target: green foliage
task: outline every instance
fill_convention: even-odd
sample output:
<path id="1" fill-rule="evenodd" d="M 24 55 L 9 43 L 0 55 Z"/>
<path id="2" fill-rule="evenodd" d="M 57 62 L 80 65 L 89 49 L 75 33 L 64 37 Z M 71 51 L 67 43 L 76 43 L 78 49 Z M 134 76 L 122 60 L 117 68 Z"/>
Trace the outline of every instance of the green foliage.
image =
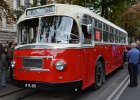
<path id="1" fill-rule="evenodd" d="M 25 7 L 23 6 L 21 6 L 20 9 L 16 10 L 14 10 L 14 15 L 15 13 L 16 20 L 18 20 L 20 16 L 24 13 Z"/>
<path id="2" fill-rule="evenodd" d="M 122 18 L 122 22 L 126 23 L 125 24 L 125 29 L 128 31 L 130 39 L 130 42 L 135 41 L 140 37 L 140 12 L 139 14 L 140 10 L 140 3 L 137 4 L 129 8 L 123 13 Z"/>

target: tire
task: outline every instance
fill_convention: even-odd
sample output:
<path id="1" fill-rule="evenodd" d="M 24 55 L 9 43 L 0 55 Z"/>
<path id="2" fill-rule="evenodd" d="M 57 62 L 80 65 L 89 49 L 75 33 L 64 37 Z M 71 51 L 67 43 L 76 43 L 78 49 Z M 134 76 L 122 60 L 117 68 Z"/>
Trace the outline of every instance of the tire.
<path id="1" fill-rule="evenodd" d="M 100 88 L 105 79 L 105 77 L 103 65 L 101 61 L 97 61 L 96 65 L 95 74 L 95 83 L 93 85 L 93 89 L 97 90 L 98 89 Z"/>

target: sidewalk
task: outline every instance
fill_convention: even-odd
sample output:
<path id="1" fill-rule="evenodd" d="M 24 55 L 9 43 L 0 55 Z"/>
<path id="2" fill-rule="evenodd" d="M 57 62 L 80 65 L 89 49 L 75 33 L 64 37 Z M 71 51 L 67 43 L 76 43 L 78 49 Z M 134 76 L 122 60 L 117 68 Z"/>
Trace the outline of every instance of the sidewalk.
<path id="1" fill-rule="evenodd" d="M 8 86 L 6 87 L 0 87 L 0 97 L 2 97 L 15 92 L 22 90 L 22 88 L 17 88 L 19 87 L 14 86 L 9 82 L 8 81 Z"/>
<path id="2" fill-rule="evenodd" d="M 126 88 L 123 92 L 119 99 L 120 100 L 140 100 L 140 74 L 138 77 L 138 86 L 133 88 L 127 86 Z"/>

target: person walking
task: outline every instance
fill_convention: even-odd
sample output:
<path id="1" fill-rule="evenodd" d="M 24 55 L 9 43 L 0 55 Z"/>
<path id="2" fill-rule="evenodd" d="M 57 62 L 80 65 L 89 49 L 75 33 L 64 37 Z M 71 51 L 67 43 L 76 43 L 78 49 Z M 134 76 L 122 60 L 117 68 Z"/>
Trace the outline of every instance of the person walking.
<path id="1" fill-rule="evenodd" d="M 6 46 L 4 49 L 3 47 L 1 51 L 0 54 L 1 52 L 0 57 L 0 64 L 1 78 L 1 83 L 0 84 L 2 87 L 6 87 L 7 86 L 6 81 L 6 71 L 8 68 L 7 55 L 8 49 Z"/>
<path id="2" fill-rule="evenodd" d="M 131 50 L 129 50 L 127 54 L 128 64 L 128 68 L 130 79 L 130 84 L 127 86 L 132 87 L 137 87 L 138 83 L 137 84 L 137 79 L 138 65 L 140 52 L 139 51 L 136 47 L 137 47 L 137 44 L 136 43 L 132 43 L 130 44 Z"/>

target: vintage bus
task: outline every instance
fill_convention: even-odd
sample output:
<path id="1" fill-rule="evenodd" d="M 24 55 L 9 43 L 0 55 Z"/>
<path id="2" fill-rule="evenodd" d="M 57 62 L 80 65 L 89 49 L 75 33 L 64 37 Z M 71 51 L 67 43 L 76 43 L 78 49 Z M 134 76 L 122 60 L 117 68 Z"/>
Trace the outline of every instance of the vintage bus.
<path id="1" fill-rule="evenodd" d="M 14 51 L 14 58 L 12 63 L 13 69 L 13 73 L 14 83 L 16 86 L 28 88 L 34 88 L 59 89 L 84 89 L 90 86 L 95 89 L 99 89 L 105 80 L 105 76 L 113 71 L 123 65 L 123 53 L 125 48 L 128 44 L 127 39 L 128 41 L 128 35 L 126 31 L 107 20 L 94 13 L 88 9 L 80 6 L 75 5 L 63 4 L 52 4 L 50 5 L 40 6 L 26 9 L 24 14 L 20 17 L 17 23 L 18 45 Z"/>

